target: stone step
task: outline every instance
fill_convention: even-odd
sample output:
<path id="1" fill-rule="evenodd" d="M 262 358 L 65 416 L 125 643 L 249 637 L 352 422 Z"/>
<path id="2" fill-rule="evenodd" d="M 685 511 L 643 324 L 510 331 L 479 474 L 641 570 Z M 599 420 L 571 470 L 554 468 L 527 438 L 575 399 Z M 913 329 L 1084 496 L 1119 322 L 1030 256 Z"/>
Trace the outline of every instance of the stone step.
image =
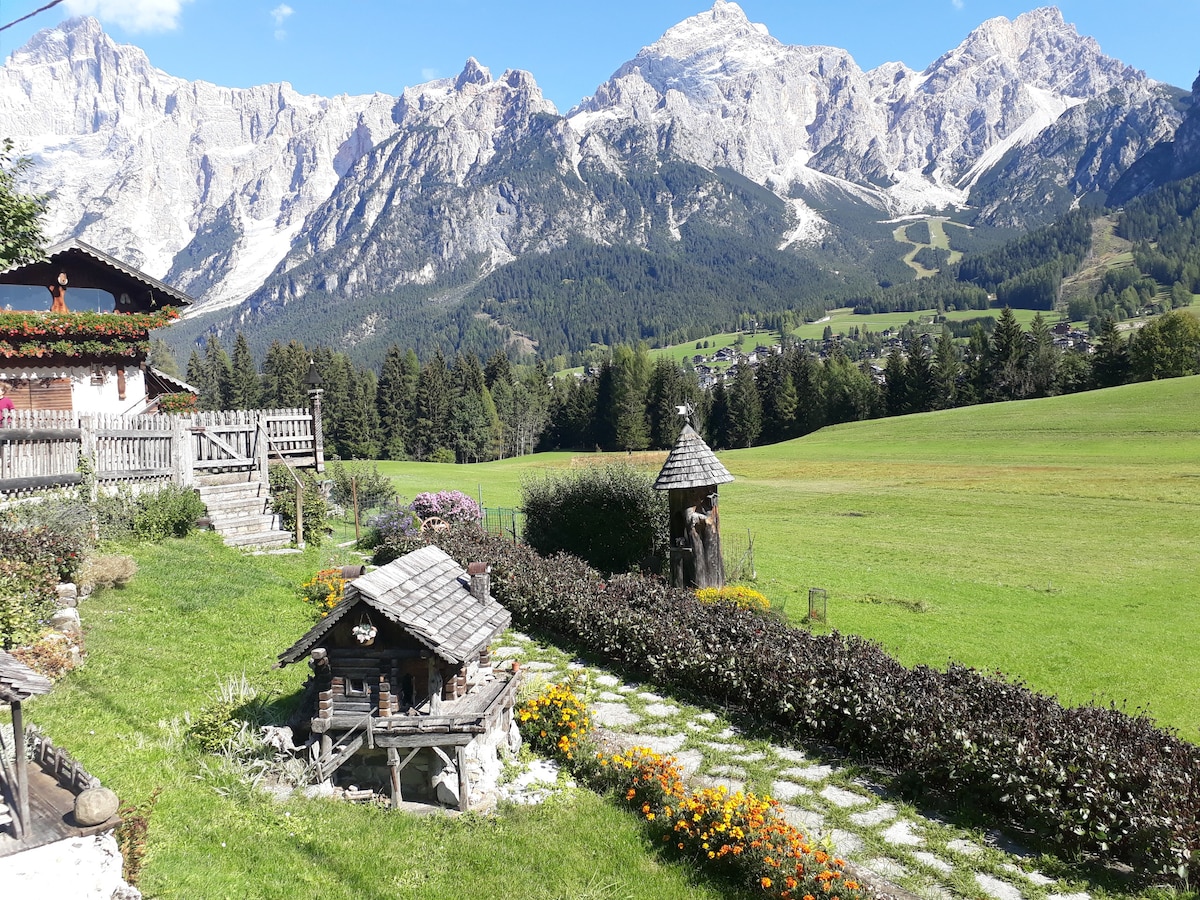
<path id="1" fill-rule="evenodd" d="M 257 514 L 266 511 L 268 504 L 264 498 L 243 498 L 235 500 L 231 499 L 218 502 L 210 502 L 205 504 L 210 517 L 234 516 L 249 513 Z"/>
<path id="2" fill-rule="evenodd" d="M 244 549 L 258 548 L 262 549 L 283 547 L 291 545 L 294 541 L 294 537 L 291 532 L 278 530 L 264 530 L 264 531 L 223 535 L 223 541 L 228 546 Z"/>
<path id="3" fill-rule="evenodd" d="M 246 483 L 242 483 L 207 486 L 198 486 L 198 491 L 202 497 L 211 497 L 215 498 L 227 496 L 267 496 L 269 492 L 265 486 L 257 482 Z"/>
<path id="4" fill-rule="evenodd" d="M 211 523 L 214 530 L 223 535 L 236 535 L 272 531 L 275 523 L 274 517 L 269 514 L 263 514 L 256 517 L 245 517 L 240 519 L 221 521 L 215 520 Z"/>

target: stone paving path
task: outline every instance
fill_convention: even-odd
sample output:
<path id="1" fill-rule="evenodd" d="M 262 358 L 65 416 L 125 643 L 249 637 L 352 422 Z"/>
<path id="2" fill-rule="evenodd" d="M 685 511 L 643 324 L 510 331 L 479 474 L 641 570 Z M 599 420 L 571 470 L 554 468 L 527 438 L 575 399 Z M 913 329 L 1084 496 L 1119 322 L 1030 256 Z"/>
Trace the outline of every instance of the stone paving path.
<path id="1" fill-rule="evenodd" d="M 674 756 L 692 786 L 719 786 L 768 795 L 780 801 L 785 818 L 813 839 L 828 839 L 841 858 L 915 894 L 933 900 L 961 897 L 1000 900 L 1091 900 L 1086 888 L 1046 876 L 1035 868 L 1033 859 L 1010 848 L 1006 852 L 1000 835 L 980 835 L 922 815 L 908 805 L 890 799 L 853 769 L 827 764 L 808 751 L 747 737 L 721 717 L 621 680 L 607 671 L 581 663 L 556 648 L 543 646 L 521 633 L 509 632 L 491 654 L 497 665 L 508 659 L 518 659 L 529 681 L 552 683 L 576 677 L 597 724 L 616 734 L 617 740 L 627 746 L 639 745 Z"/>

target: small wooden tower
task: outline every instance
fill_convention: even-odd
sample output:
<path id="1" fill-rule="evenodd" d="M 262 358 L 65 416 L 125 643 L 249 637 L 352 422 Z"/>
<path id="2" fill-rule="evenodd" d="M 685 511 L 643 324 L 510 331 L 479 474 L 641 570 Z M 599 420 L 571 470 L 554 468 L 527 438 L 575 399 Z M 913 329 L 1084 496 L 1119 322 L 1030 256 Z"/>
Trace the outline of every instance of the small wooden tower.
<path id="1" fill-rule="evenodd" d="M 690 424 L 685 424 L 679 437 L 654 484 L 655 490 L 668 490 L 670 514 L 671 583 L 676 587 L 693 588 L 721 587 L 725 584 L 719 532 L 718 485 L 733 481 L 733 477 L 721 463 Z"/>

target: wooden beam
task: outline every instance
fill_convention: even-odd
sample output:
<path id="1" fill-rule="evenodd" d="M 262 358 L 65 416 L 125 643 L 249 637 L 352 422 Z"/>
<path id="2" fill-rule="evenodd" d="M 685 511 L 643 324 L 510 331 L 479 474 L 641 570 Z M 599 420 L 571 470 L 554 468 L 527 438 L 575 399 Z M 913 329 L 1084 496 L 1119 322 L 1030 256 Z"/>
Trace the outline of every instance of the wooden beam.
<path id="1" fill-rule="evenodd" d="M 476 735 L 459 733 L 451 734 L 425 734 L 391 735 L 375 734 L 375 747 L 386 748 L 413 748 L 458 746 L 468 744 Z"/>
<path id="2" fill-rule="evenodd" d="M 463 812 L 467 811 L 469 807 L 469 791 L 470 787 L 466 763 L 465 745 L 461 745 L 456 748 L 456 761 L 458 777 L 459 795 L 459 810 Z"/>
<path id="3" fill-rule="evenodd" d="M 17 816 L 22 834 L 28 834 L 31 828 L 29 797 L 28 765 L 23 722 L 22 703 L 14 699 L 10 707 L 14 740 L 16 783 Z"/>
<path id="4" fill-rule="evenodd" d="M 0 432 L 0 443 L 23 441 L 44 441 L 51 442 L 80 441 L 82 437 L 82 430 L 78 428 L 58 429 L 20 428 L 9 427 Z"/>

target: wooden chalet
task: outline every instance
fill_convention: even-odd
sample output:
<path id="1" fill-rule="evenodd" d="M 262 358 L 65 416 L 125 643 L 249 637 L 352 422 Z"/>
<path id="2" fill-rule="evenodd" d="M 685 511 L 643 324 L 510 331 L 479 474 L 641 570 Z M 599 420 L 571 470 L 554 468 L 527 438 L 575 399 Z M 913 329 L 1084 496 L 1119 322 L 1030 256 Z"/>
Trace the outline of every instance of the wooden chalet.
<path id="1" fill-rule="evenodd" d="M 492 671 L 489 643 L 510 624 L 511 616 L 489 593 L 490 566 L 474 562 L 466 572 L 437 546 L 425 546 L 347 584 L 343 600 L 293 646 L 279 656 L 281 667 L 308 657 L 312 670 L 306 715 L 312 733 L 320 736 L 319 775 L 327 779 L 353 758 L 349 771 L 356 783 L 380 783 L 397 807 L 402 800 L 442 801 L 464 810 L 473 806 L 471 773 L 509 737 L 518 678 L 514 673 Z"/>
<path id="2" fill-rule="evenodd" d="M 677 587 L 694 588 L 723 587 L 725 582 L 719 530 L 718 485 L 733 481 L 733 477 L 690 424 L 685 424 L 654 484 L 654 489 L 668 491 L 671 567 L 671 584 Z"/>
<path id="3" fill-rule="evenodd" d="M 11 266 L 0 273 L 0 374 L 17 409 L 72 411 L 86 413 L 126 414 L 147 411 L 160 394 L 186 391 L 188 386 L 148 367 L 148 334 L 193 301 L 186 294 L 75 238 L 49 247 L 45 260 Z"/>

